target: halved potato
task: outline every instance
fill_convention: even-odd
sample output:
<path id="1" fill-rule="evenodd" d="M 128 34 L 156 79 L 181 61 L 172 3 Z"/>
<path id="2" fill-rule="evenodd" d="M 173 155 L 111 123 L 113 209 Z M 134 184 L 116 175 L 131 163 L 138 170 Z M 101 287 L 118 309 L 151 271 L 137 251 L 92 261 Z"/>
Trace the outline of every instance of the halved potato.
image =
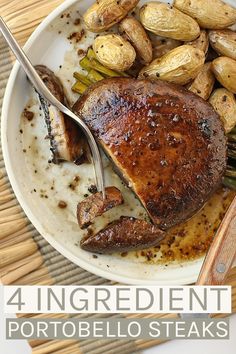
<path id="1" fill-rule="evenodd" d="M 94 3 L 85 13 L 83 17 L 85 23 L 87 28 L 92 32 L 100 32 L 104 31 L 108 29 L 125 17 L 128 13 L 130 11 L 138 4 L 139 0 L 99 0 Z"/>
<path id="2" fill-rule="evenodd" d="M 143 68 L 140 73 L 138 77 L 145 78 L 159 79 L 183 85 L 186 84 L 197 76 L 201 69 L 203 65 L 205 60 L 205 56 L 204 52 L 190 45 L 183 45 L 172 50 L 162 57 L 154 60 L 149 66 Z"/>
<path id="3" fill-rule="evenodd" d="M 152 54 L 153 56 L 152 48 L 152 44 L 144 28 L 138 20 L 133 17 L 129 16 L 124 19 L 123 19 L 119 25 L 119 30 L 122 35 L 130 41 L 136 50 L 137 53 L 145 64 L 149 64 L 152 60 Z"/>
<path id="4" fill-rule="evenodd" d="M 215 81 L 215 78 L 213 73 L 212 72 L 211 67 L 211 63 L 205 63 L 202 68 L 201 70 L 194 80 L 190 85 L 188 89 L 201 97 L 206 100 L 210 97 Z"/>
<path id="5" fill-rule="evenodd" d="M 233 93 L 224 88 L 219 88 L 214 91 L 211 96 L 209 100 L 209 101 L 212 105 L 219 115 L 224 125 L 224 126 L 226 133 L 228 133 L 235 127 L 236 123 L 236 101 L 234 96 Z"/>
<path id="6" fill-rule="evenodd" d="M 199 26 L 196 21 L 192 18 L 181 12 L 177 9 L 170 6 L 166 4 L 158 2 L 151 2 L 144 5 L 140 10 L 140 20 L 144 27 L 149 31 L 161 36 L 178 40 L 183 41 L 188 41 L 196 39 L 200 35 L 200 30 Z"/>
<path id="7" fill-rule="evenodd" d="M 93 47 L 97 59 L 105 66 L 111 69 L 119 71 L 125 71 L 129 69 L 133 64 L 135 60 L 136 56 L 136 52 L 132 45 L 121 36 L 116 34 L 108 34 L 99 36 L 94 40 Z"/>
<path id="8" fill-rule="evenodd" d="M 231 6 L 220 0 L 174 0 L 174 7 L 195 19 L 202 28 L 211 29 L 221 29 L 226 28 L 236 23 L 236 8 Z"/>
<path id="9" fill-rule="evenodd" d="M 212 69 L 215 75 L 217 80 L 227 89 L 235 94 L 236 94 L 236 61 L 230 58 L 226 57 L 217 57 L 212 63 Z"/>
<path id="10" fill-rule="evenodd" d="M 218 54 L 229 57 L 235 60 L 236 60 L 236 34 L 235 32 L 228 29 L 224 30 L 214 30 L 209 32 L 209 35 L 210 43 L 213 48 Z"/>

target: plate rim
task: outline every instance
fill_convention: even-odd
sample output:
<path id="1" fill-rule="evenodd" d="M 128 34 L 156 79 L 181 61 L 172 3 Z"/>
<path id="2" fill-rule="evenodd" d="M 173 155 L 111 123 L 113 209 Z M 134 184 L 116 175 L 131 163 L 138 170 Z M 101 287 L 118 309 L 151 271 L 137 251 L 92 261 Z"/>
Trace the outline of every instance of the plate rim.
<path id="1" fill-rule="evenodd" d="M 114 274 L 110 271 L 99 268 L 81 259 L 68 250 L 50 235 L 43 227 L 38 219 L 34 216 L 24 198 L 18 185 L 11 162 L 8 146 L 7 135 L 7 120 L 6 118 L 11 98 L 11 94 L 14 87 L 16 78 L 20 68 L 20 64 L 16 61 L 11 71 L 5 90 L 2 107 L 1 122 L 1 139 L 3 156 L 4 162 L 8 177 L 15 195 L 21 207 L 32 224 L 41 235 L 61 254 L 76 265 L 91 273 L 109 280 L 127 284 L 142 285 L 181 285 L 179 284 L 185 285 L 193 283 L 197 280 L 197 274 L 190 274 L 180 280 L 179 277 L 176 281 L 162 280 L 145 280 L 132 277 Z M 27 52 L 41 33 L 54 19 L 71 6 L 80 1 L 81 0 L 67 0 L 55 8 L 37 27 L 30 36 L 23 48 Z M 202 263 L 204 256 L 194 261 L 195 265 Z"/>

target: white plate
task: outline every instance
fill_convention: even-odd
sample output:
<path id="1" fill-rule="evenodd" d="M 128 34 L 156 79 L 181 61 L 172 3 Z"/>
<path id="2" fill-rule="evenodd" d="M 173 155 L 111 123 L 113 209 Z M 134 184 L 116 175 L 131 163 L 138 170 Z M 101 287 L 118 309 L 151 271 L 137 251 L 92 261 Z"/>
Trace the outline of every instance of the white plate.
<path id="1" fill-rule="evenodd" d="M 124 257 L 99 255 L 97 259 L 91 254 L 80 249 L 75 243 L 79 241 L 81 233 L 76 223 L 75 212 L 76 202 L 86 192 L 86 188 L 91 182 L 83 182 L 89 177 L 93 180 L 93 169 L 82 165 L 82 173 L 80 168 L 67 164 L 61 167 L 53 166 L 47 170 L 47 157 L 38 156 L 48 152 L 47 142 L 43 142 L 44 148 L 39 144 L 39 155 L 32 155 L 32 134 L 37 134 L 38 138 L 43 138 L 45 134 L 45 128 L 41 120 L 31 129 L 29 124 L 24 129 L 23 135 L 19 134 L 20 126 L 20 118 L 22 111 L 32 94 L 32 89 L 18 63 L 16 63 L 10 76 L 5 95 L 2 113 L 2 141 L 5 164 L 10 181 L 17 198 L 29 219 L 41 235 L 56 249 L 67 258 L 81 267 L 95 274 L 105 278 L 124 283 L 135 284 L 188 284 L 195 281 L 199 272 L 202 263 L 202 259 L 182 264 L 173 264 L 168 266 L 148 264 L 137 260 Z M 82 14 L 94 0 L 67 0 L 47 17 L 40 25 L 31 36 L 24 48 L 34 64 L 44 64 L 57 71 L 60 64 L 64 63 L 64 55 L 73 48 L 64 35 L 58 34 L 61 24 L 58 19 L 62 13 L 67 12 L 71 6 Z M 77 170 L 83 180 L 77 195 L 67 188 L 71 177 Z M 71 77 L 71 71 L 79 60 L 76 55 L 72 55 L 70 64 L 67 57 L 67 63 L 60 75 Z M 60 198 L 72 200 L 66 213 L 54 205 Z M 45 188 L 49 194 L 49 199 L 41 198 L 38 191 Z M 23 147 L 31 143 L 31 152 L 27 154 L 23 153 Z M 55 191 L 48 191 L 49 185 L 55 178 Z M 132 196 L 128 195 L 128 200 L 137 205 L 136 212 L 140 211 L 138 205 Z M 112 181 L 120 187 L 120 180 L 113 174 Z M 38 174 L 33 173 L 37 167 Z M 67 82 L 68 87 L 72 84 Z M 69 25 L 67 31 L 71 30 Z M 36 189 L 37 193 L 32 192 Z"/>

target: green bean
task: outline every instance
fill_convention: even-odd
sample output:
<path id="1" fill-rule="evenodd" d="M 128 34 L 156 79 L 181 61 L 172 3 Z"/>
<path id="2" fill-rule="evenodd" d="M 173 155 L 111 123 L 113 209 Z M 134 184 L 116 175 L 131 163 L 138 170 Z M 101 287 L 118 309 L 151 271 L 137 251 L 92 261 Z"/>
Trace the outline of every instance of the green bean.
<path id="1" fill-rule="evenodd" d="M 87 70 L 88 71 L 91 69 L 93 69 L 103 74 L 108 77 L 116 77 L 120 76 L 118 73 L 112 70 L 107 68 L 101 64 L 95 59 L 94 58 L 90 60 L 89 61 L 88 57 L 84 57 L 80 62 L 81 67 Z"/>
<path id="2" fill-rule="evenodd" d="M 87 54 L 87 56 L 90 61 L 93 60 L 97 60 L 95 61 L 101 65 L 97 59 L 96 55 L 93 49 L 91 48 L 89 48 Z M 124 72 L 120 72 L 112 70 L 113 72 L 117 74 L 117 76 L 121 76 L 128 77 L 130 76 Z M 109 76 L 109 77 L 113 75 L 106 75 Z M 106 74 L 104 71 L 105 76 Z M 109 68 L 108 70 L 110 70 Z"/>
<path id="3" fill-rule="evenodd" d="M 230 168 L 230 166 L 227 166 L 226 173 L 225 171 L 225 176 L 232 177 L 232 178 L 236 178 L 236 169 Z"/>
<path id="4" fill-rule="evenodd" d="M 236 142 L 236 134 L 233 134 L 231 133 L 227 135 L 229 141 Z"/>
<path id="5" fill-rule="evenodd" d="M 72 86 L 72 90 L 77 93 L 82 94 L 87 90 L 88 86 L 83 83 L 79 81 L 78 81 Z"/>
<path id="6" fill-rule="evenodd" d="M 91 69 L 88 73 L 87 78 L 88 76 L 88 78 L 91 82 L 92 83 L 97 82 L 104 79 L 104 76 L 103 76 L 97 71 L 93 69 Z"/>
<path id="7" fill-rule="evenodd" d="M 73 76 L 78 80 L 80 81 L 87 86 L 91 85 L 92 83 L 88 77 L 80 73 L 76 72 L 74 72 Z"/>
<path id="8" fill-rule="evenodd" d="M 228 177 L 224 177 L 223 181 L 223 185 L 230 188 L 234 190 L 236 190 L 236 180 L 232 178 Z"/>
<path id="9" fill-rule="evenodd" d="M 228 157 L 233 158 L 231 159 L 236 159 L 236 151 L 234 150 L 228 149 L 227 152 Z"/>
<path id="10" fill-rule="evenodd" d="M 87 56 L 89 60 L 94 59 L 96 59 L 96 55 L 93 49 L 91 48 L 89 48 L 87 54 Z"/>
<path id="11" fill-rule="evenodd" d="M 129 75 L 123 72 L 117 72 L 108 68 L 107 68 L 101 64 L 98 60 L 91 56 L 91 53 L 90 56 L 91 59 L 90 59 L 86 56 L 80 60 L 80 66 L 84 69 L 88 71 L 92 69 L 93 69 L 103 74 L 107 77 L 129 77 Z"/>
<path id="12" fill-rule="evenodd" d="M 86 57 L 88 56 L 86 56 L 80 60 L 80 66 L 84 69 L 88 71 L 90 71 L 92 67 L 91 66 L 90 60 Z"/>

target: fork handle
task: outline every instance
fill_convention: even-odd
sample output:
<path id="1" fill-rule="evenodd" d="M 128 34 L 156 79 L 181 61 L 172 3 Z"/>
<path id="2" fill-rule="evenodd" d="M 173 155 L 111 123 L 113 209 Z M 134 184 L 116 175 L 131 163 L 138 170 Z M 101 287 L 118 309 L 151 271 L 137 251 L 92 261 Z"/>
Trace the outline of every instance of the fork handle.
<path id="1" fill-rule="evenodd" d="M 230 269 L 235 257 L 236 253 L 236 196 L 234 198 L 221 223 L 215 236 L 211 246 L 207 254 L 200 272 L 196 285 L 219 285 L 223 284 L 227 274 Z"/>

